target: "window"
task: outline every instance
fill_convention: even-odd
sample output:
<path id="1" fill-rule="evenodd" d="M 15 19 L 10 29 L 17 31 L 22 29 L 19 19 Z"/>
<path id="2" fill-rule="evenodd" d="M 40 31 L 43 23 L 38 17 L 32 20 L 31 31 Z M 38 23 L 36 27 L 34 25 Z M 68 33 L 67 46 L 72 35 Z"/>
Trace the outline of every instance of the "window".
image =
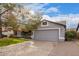
<path id="1" fill-rule="evenodd" d="M 43 22 L 42 25 L 47 25 L 47 22 Z"/>
<path id="2" fill-rule="evenodd" d="M 44 21 L 40 24 L 43 26 L 48 26 L 48 22 Z"/>

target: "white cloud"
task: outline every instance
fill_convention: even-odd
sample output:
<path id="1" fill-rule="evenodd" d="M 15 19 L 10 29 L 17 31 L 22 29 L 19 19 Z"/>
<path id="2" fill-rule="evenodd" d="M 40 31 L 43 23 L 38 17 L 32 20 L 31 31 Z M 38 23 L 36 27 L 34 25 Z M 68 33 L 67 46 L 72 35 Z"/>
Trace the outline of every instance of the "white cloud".
<path id="1" fill-rule="evenodd" d="M 48 20 L 57 22 L 58 21 L 66 21 L 66 24 L 67 28 L 76 28 L 78 23 L 79 23 L 79 14 L 70 14 L 68 15 L 63 15 L 55 16 L 51 17 L 47 15 L 44 15 L 43 18 Z"/>
<path id="2" fill-rule="evenodd" d="M 74 14 L 62 15 L 60 13 L 60 15 L 52 17 L 50 18 L 56 21 L 63 21 L 61 20 L 72 21 L 79 22 L 79 14 Z"/>
<path id="3" fill-rule="evenodd" d="M 47 15 L 43 15 L 42 17 L 44 18 L 41 19 L 51 20 L 51 17 Z"/>
<path id="4" fill-rule="evenodd" d="M 32 10 L 28 11 L 30 12 L 30 14 L 34 15 L 36 13 Z"/>
<path id="5" fill-rule="evenodd" d="M 45 14 L 53 12 L 58 13 L 56 12 L 60 12 L 59 11 L 58 7 L 50 7 L 46 9 L 47 8 L 43 8 L 49 4 L 47 3 L 34 3 L 36 4 L 32 3 L 28 4 L 30 3 L 26 4 L 23 4 L 25 8 L 30 9 L 34 11 L 36 11 L 41 12 Z"/>
<path id="6" fill-rule="evenodd" d="M 46 19 L 52 21 L 56 21 L 54 22 L 59 21 L 67 20 L 69 18 L 64 16 L 63 17 L 61 16 L 55 16 L 51 17 L 48 15 L 43 15 L 43 19 Z"/>
<path id="7" fill-rule="evenodd" d="M 48 8 L 46 11 L 47 13 L 52 12 L 59 12 L 59 9 L 56 7 L 50 7 L 52 8 Z"/>
<path id="8" fill-rule="evenodd" d="M 28 8 L 35 11 L 42 11 L 44 6 L 48 5 L 46 4 L 48 3 L 37 3 L 33 4 L 35 3 L 29 3 L 31 4 L 27 4 L 23 5 L 26 7 L 24 8 Z"/>

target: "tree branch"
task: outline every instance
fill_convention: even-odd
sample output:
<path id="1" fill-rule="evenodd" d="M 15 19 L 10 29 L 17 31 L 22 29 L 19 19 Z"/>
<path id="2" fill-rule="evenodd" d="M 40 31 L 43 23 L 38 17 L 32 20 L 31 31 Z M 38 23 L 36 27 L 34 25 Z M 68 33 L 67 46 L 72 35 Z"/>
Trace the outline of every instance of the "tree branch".
<path id="1" fill-rule="evenodd" d="M 5 12 L 0 13 L 0 16 L 9 10 L 11 9 L 8 9 L 4 11 Z"/>

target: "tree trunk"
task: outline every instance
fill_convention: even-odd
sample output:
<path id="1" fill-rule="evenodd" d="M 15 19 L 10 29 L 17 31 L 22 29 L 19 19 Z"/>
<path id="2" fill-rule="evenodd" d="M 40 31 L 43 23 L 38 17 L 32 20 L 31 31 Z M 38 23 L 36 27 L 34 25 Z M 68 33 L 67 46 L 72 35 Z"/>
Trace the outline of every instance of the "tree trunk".
<path id="1" fill-rule="evenodd" d="M 2 25 L 1 16 L 6 12 L 11 9 L 8 9 L 4 11 L 5 12 L 0 13 L 0 38 L 2 38 Z"/>
<path id="2" fill-rule="evenodd" d="M 1 15 L 0 16 L 0 39 L 2 36 L 2 26 Z"/>

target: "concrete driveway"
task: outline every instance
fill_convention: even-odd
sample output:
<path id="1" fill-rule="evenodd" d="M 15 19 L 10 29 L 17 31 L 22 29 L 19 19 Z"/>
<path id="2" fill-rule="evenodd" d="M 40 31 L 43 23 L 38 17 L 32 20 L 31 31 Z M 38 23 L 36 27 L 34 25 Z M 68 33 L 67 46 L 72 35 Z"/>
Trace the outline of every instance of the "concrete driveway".
<path id="1" fill-rule="evenodd" d="M 10 56 L 79 56 L 79 41 L 63 42 L 54 42 L 40 41 L 33 41 L 34 43 L 32 47 L 26 47 L 28 46 L 22 47 L 22 48 L 18 50 L 16 48 L 16 53 L 15 51 L 13 52 L 8 52 L 5 54 L 3 53 L 2 55 L 5 56 L 3 55 Z M 18 48 L 21 47 L 20 45 Z M 1 52 L 0 54 L 1 55 Z"/>
<path id="2" fill-rule="evenodd" d="M 32 41 L 34 42 L 33 47 L 29 47 L 25 49 L 24 49 L 18 53 L 17 54 L 17 55 L 26 56 L 46 56 L 52 51 L 53 47 L 54 44 L 52 44 L 56 42 L 52 42 L 42 41 Z"/>
<path id="3" fill-rule="evenodd" d="M 49 55 L 52 56 L 79 56 L 79 41 L 72 41 L 70 42 L 58 42 L 54 47 L 54 49 L 52 49 Z"/>

